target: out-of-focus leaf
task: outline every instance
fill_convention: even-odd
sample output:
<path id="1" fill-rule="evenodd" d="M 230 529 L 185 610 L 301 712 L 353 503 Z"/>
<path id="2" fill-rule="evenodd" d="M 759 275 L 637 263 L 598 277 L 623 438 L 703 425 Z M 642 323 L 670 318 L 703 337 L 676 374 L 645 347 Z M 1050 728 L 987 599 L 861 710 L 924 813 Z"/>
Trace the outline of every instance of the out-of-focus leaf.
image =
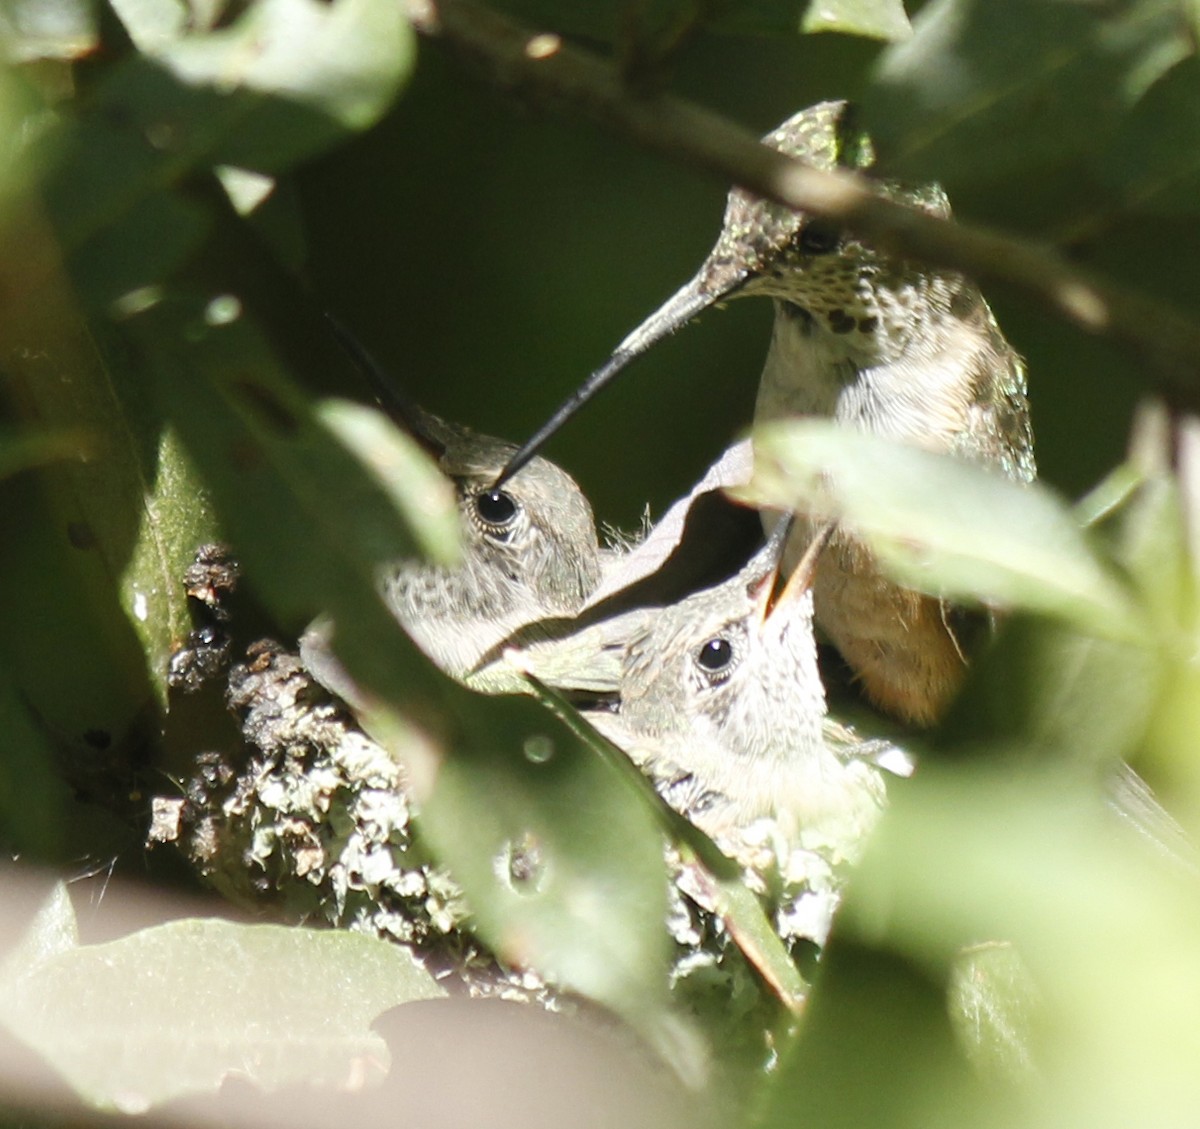
<path id="1" fill-rule="evenodd" d="M 843 906 L 843 935 L 900 954 L 937 977 L 956 959 L 958 947 L 988 939 L 1013 942 L 1038 992 L 1032 1011 L 1035 1087 L 991 1092 L 994 1098 L 1029 1102 L 1020 1121 L 995 1121 L 998 1109 L 962 1108 L 955 1123 L 1120 1126 L 1132 1124 L 1186 1125 L 1200 1099 L 1200 1082 L 1188 1065 L 1200 1052 L 1194 1004 L 1200 993 L 1200 879 L 1195 871 L 1163 858 L 1118 821 L 1092 783 L 1050 767 L 1017 772 L 995 765 L 948 766 L 929 761 L 887 814 Z M 923 1090 L 938 1079 L 919 1063 L 912 1070 L 913 1085 Z M 840 1051 L 853 1058 L 863 1050 L 852 1038 Z"/>
<path id="2" fill-rule="evenodd" d="M 371 733 L 404 761 L 419 809 L 421 832 L 464 889 L 482 937 L 509 961 L 528 962 L 558 982 L 651 1025 L 664 1016 L 667 940 L 663 924 L 665 885 L 660 845 L 651 819 L 595 757 L 533 701 L 485 699 L 450 682 L 429 666 L 385 609 L 374 586 L 379 564 L 418 555 L 418 545 L 439 546 L 458 520 L 452 496 L 429 466 L 417 474 L 410 444 L 375 412 L 336 403 L 314 407 L 292 386 L 246 314 L 214 317 L 211 299 L 159 302 L 130 317 L 125 327 L 139 346 L 146 386 L 179 423 L 181 435 L 205 475 L 250 583 L 279 617 L 301 622 L 323 608 L 335 624 L 333 646 L 351 676 L 364 691 L 364 718 Z"/>
<path id="3" fill-rule="evenodd" d="M 902 40 L 911 35 L 912 29 L 901 0 L 811 0 L 804 12 L 800 27 L 805 32 L 833 31 L 884 40 Z"/>
<path id="4" fill-rule="evenodd" d="M 59 432 L 42 433 L 0 433 L 0 479 L 21 470 L 62 460 L 77 459 L 86 448 L 85 432 L 79 431 L 73 432 Z"/>
<path id="5" fill-rule="evenodd" d="M 1180 62 L 1152 86 L 1124 121 L 1111 146 L 1096 158 L 1100 178 L 1111 187 L 1125 209 L 1169 215 L 1194 216 L 1200 204 L 1200 62 L 1194 57 Z"/>
<path id="6" fill-rule="evenodd" d="M 986 746 L 1030 760 L 1073 764 L 1093 778 L 1095 769 L 1108 773 L 1121 757 L 1131 755 L 1145 729 L 1161 682 L 1162 668 L 1159 654 L 1146 647 L 1098 638 L 1052 620 L 1018 613 L 1004 619 L 996 640 L 974 662 L 965 685 L 934 737 L 940 748 Z"/>
<path id="7" fill-rule="evenodd" d="M 376 121 L 393 101 L 410 68 L 413 55 L 412 32 L 398 5 L 382 0 L 256 0 L 229 28 L 189 34 L 169 20 L 144 37 L 148 51 L 120 61 L 87 100 L 37 143 L 37 160 L 46 164 L 44 197 L 78 284 L 90 300 L 102 306 L 136 288 L 158 283 L 182 264 L 205 234 L 210 219 L 198 202 L 176 191 L 191 175 L 230 165 L 274 175 Z"/>
<path id="8" fill-rule="evenodd" d="M 202 7 L 184 0 L 109 0 L 110 6 L 117 15 L 130 38 L 140 51 L 150 55 L 182 36 L 192 22 L 202 20 Z M 213 5 L 211 10 L 216 11 L 220 5 Z"/>
<path id="9" fill-rule="evenodd" d="M 1074 510 L 1081 526 L 1088 527 L 1102 522 L 1131 498 L 1145 479 L 1144 473 L 1128 461 L 1117 466 L 1075 503 Z"/>
<path id="10" fill-rule="evenodd" d="M 756 500 L 838 518 L 863 538 L 898 579 L 927 592 L 1044 612 L 1106 637 L 1138 641 L 1144 632 L 1143 620 L 1129 592 L 1089 543 L 1070 508 L 1041 484 L 1021 485 L 961 460 L 916 449 L 829 424 L 805 421 L 764 427 L 756 440 L 756 477 L 748 493 Z"/>
<path id="11" fill-rule="evenodd" d="M 1015 946 L 1007 942 L 985 942 L 967 948 L 953 966 L 950 993 L 951 1015 L 969 1057 L 986 1077 L 1000 1082 L 1027 1081 L 1032 1078 L 1034 1019 L 1038 1003 L 1036 987 Z"/>
<path id="12" fill-rule="evenodd" d="M 154 54 L 184 86 L 215 91 L 225 100 L 231 128 L 220 144 L 219 162 L 267 171 L 288 165 L 345 132 L 363 130 L 377 120 L 393 101 L 413 62 L 413 34 L 400 6 L 383 0 L 256 0 L 231 27 L 203 35 L 182 37 Z M 198 120 L 171 122 L 169 113 L 157 123 L 173 130 L 196 128 Z M 155 114 L 154 108 L 145 103 L 142 113 Z"/>
<path id="13" fill-rule="evenodd" d="M 985 0 L 931 0 L 914 19 L 914 36 L 889 47 L 880 60 L 863 106 L 885 172 L 905 178 L 940 180 L 955 200 L 977 211 L 985 195 L 991 213 L 1030 226 L 1050 212 L 1095 205 L 1079 195 L 1088 161 L 1101 151 L 1146 89 L 1165 70 L 1192 51 L 1187 24 L 1176 0 L 1128 0 L 1102 5 L 1079 0 L 1010 0 L 1002 5 Z"/>
<path id="14" fill-rule="evenodd" d="M 378 1078 L 387 1070 L 386 1042 L 369 1027 L 375 1016 L 398 1004 L 444 996 L 444 992 L 403 947 L 354 933 L 317 931 L 266 925 L 239 925 L 215 919 L 185 919 L 147 929 L 107 944 L 77 948 L 70 901 L 60 885 L 6 965 L 0 978 L 0 1023 L 43 1055 L 89 1103 L 134 1114 L 175 1097 L 215 1090 L 226 1077 L 237 1075 L 267 1090 L 298 1082 L 350 1086 L 361 1073 Z"/>
<path id="15" fill-rule="evenodd" d="M 729 3 L 706 4 L 704 0 L 642 0 L 634 10 L 644 14 L 641 21 L 664 26 L 693 19 L 703 28 L 718 33 L 783 36 L 829 31 L 883 40 L 900 39 L 912 32 L 901 0 L 733 0 Z M 550 0 L 502 0 L 496 6 L 522 20 L 563 33 L 604 40 L 613 39 L 630 7 L 621 0 L 598 0 L 566 6 Z"/>
<path id="16" fill-rule="evenodd" d="M 888 951 L 873 951 L 835 935 L 824 955 L 822 974 L 809 1000 L 799 1035 L 780 1048 L 780 1064 L 766 1081 L 764 1106 L 754 1125 L 781 1129 L 801 1123 L 814 1129 L 843 1129 L 871 1125 L 918 1129 L 939 1125 L 975 1125 L 967 1115 L 978 1101 L 976 1084 L 954 1032 L 941 983 L 910 962 Z"/>
<path id="17" fill-rule="evenodd" d="M 25 63 L 40 59 L 75 60 L 94 49 L 98 41 L 96 18 L 96 4 L 91 0 L 7 0 L 0 8 L 0 54 L 6 62 Z"/>
<path id="18" fill-rule="evenodd" d="M 1113 526 L 1113 553 L 1127 571 L 1138 590 L 1140 599 L 1156 626 L 1155 636 L 1160 643 L 1171 643 L 1170 636 L 1185 624 L 1195 596 L 1192 568 L 1188 553 L 1180 492 L 1175 482 L 1165 474 L 1145 479 L 1109 523 Z"/>

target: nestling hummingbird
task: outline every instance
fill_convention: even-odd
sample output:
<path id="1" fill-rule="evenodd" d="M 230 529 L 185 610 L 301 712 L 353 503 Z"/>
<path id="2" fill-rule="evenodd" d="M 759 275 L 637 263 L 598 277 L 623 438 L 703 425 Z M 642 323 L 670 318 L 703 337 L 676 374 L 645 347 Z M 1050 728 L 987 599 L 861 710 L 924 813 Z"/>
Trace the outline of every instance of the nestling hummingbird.
<path id="1" fill-rule="evenodd" d="M 778 563 L 787 531 L 782 530 L 731 579 L 661 609 L 648 610 L 635 620 L 620 649 L 617 711 L 589 713 L 589 719 L 650 776 L 668 803 L 710 835 L 726 838 L 758 819 L 771 816 L 793 836 L 838 845 L 841 857 L 848 857 L 874 821 L 886 794 L 877 762 L 887 743 L 861 740 L 827 717 L 824 689 L 818 669 L 810 584 L 823 539 L 814 542 L 777 597 Z M 597 637 L 608 647 L 613 643 L 602 631 Z"/>
<path id="2" fill-rule="evenodd" d="M 729 298 L 758 295 L 772 298 L 775 312 L 773 331 L 757 398 L 755 421 L 806 415 L 831 417 L 860 429 L 975 461 L 1023 482 L 1036 476 L 1024 364 L 1004 337 L 977 287 L 962 275 L 891 257 L 827 222 L 734 189 L 729 196 L 720 237 L 696 275 L 619 345 L 614 353 L 512 458 L 498 482 L 503 483 L 584 403 L 638 355 L 707 308 Z M 902 588 L 880 575 L 872 557 L 860 543 L 841 531 L 834 533 L 817 569 L 813 585 L 817 623 L 847 660 L 873 702 L 904 720 L 924 724 L 935 720 L 961 680 L 966 661 L 948 605 Z M 835 100 L 800 112 L 765 137 L 763 143 L 823 169 L 866 169 L 874 159 L 868 138 L 855 127 L 850 106 Z M 937 185 L 910 186 L 880 179 L 879 194 L 941 216 L 949 216 L 947 197 Z M 795 560 L 813 529 L 800 521 L 788 559 Z"/>
<path id="3" fill-rule="evenodd" d="M 335 334 L 368 379 L 388 413 L 428 451 L 455 486 L 461 518 L 462 560 L 448 568 L 414 560 L 401 560 L 383 570 L 379 582 L 386 601 L 406 631 L 437 665 L 455 678 L 466 679 L 486 652 L 519 628 L 541 620 L 574 615 L 600 581 L 602 556 L 591 506 L 577 483 L 566 471 L 544 458 L 534 458 L 500 488 L 492 485 L 516 449 L 514 445 L 443 420 L 410 401 L 349 332 L 330 317 Z"/>

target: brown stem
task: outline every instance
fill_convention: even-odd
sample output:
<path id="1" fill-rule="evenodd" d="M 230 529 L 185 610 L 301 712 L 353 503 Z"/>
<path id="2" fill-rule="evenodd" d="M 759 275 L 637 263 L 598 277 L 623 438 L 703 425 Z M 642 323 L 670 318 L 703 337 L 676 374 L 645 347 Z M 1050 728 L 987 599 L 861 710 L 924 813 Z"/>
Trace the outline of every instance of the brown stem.
<path id="1" fill-rule="evenodd" d="M 868 180 L 852 173 L 821 171 L 764 146 L 748 132 L 724 118 L 680 98 L 664 94 L 642 96 L 623 84 L 615 67 L 589 52 L 567 45 L 555 34 L 533 32 L 471 0 L 407 0 L 410 18 L 419 32 L 442 43 L 493 85 L 541 106 L 580 115 L 663 156 L 704 170 L 766 198 L 836 221 L 890 252 L 968 274 L 982 283 L 1003 283 L 1041 301 L 1080 328 L 1123 345 L 1152 368 L 1177 403 L 1200 409 L 1200 324 L 1155 300 L 1073 266 L 1047 244 L 941 219 L 874 195 Z"/>

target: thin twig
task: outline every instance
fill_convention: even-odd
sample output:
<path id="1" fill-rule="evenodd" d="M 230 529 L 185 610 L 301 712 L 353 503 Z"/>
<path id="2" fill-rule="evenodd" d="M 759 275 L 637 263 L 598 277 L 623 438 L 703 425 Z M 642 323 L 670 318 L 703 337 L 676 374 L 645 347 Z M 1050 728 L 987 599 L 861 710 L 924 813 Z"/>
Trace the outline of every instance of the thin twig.
<path id="1" fill-rule="evenodd" d="M 820 171 L 763 145 L 748 132 L 720 116 L 672 95 L 640 96 L 623 84 L 615 67 L 598 56 L 568 45 L 553 33 L 536 33 L 470 0 L 407 0 L 411 20 L 421 34 L 441 42 L 494 85 L 541 106 L 578 114 L 667 158 L 700 168 L 763 197 L 834 220 L 894 254 L 966 273 L 982 283 L 1005 283 L 1042 302 L 1086 332 L 1111 338 L 1146 363 L 1178 404 L 1200 409 L 1200 324 L 1152 298 L 1074 267 L 1047 244 L 947 221 L 877 196 L 867 179 L 852 173 Z"/>

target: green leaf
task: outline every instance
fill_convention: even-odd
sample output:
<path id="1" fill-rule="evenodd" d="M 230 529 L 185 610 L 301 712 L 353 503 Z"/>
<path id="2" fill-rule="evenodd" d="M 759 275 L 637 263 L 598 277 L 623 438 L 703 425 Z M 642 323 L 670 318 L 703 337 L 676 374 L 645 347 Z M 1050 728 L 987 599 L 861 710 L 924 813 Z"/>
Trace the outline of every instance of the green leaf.
<path id="1" fill-rule="evenodd" d="M 0 432 L 0 479 L 26 469 L 54 462 L 79 458 L 87 446 L 86 432 L 78 430 L 72 432 L 59 431 L 38 433 Z"/>
<path id="2" fill-rule="evenodd" d="M 913 37 L 890 46 L 880 59 L 864 103 L 866 121 L 876 143 L 882 172 L 908 179 L 941 181 L 957 205 L 1030 228 L 1061 210 L 1095 207 L 1095 192 L 1081 193 L 1088 162 L 1103 149 L 1146 90 L 1166 69 L 1193 50 L 1176 0 L 1125 0 L 1107 5 L 1077 0 L 931 0 L 916 17 Z"/>
<path id="3" fill-rule="evenodd" d="M 669 27 L 695 20 L 700 28 L 720 34 L 794 36 L 798 33 L 835 32 L 883 40 L 901 39 L 912 33 L 902 0 L 734 0 L 713 4 L 698 0 L 640 0 L 634 9 L 642 26 Z M 566 6 L 550 0 L 504 0 L 496 6 L 520 20 L 565 34 L 612 41 L 631 9 L 623 0 L 598 0 Z"/>
<path id="4" fill-rule="evenodd" d="M 860 535 L 897 579 L 929 593 L 1043 612 L 1109 638 L 1138 641 L 1146 632 L 1136 604 L 1111 568 L 1087 540 L 1070 508 L 1041 484 L 1022 485 L 964 461 L 894 443 L 829 424 L 808 421 L 764 427 L 756 439 L 756 478 L 749 491 L 755 500 L 838 518 Z"/>
<path id="5" fill-rule="evenodd" d="M 95 49 L 98 39 L 95 3 L 91 0 L 7 0 L 0 9 L 0 53 L 7 62 L 22 63 L 48 59 L 73 61 Z"/>
<path id="6" fill-rule="evenodd" d="M 885 40 L 904 40 L 913 33 L 902 0 L 811 0 L 803 16 L 800 26 L 805 33 L 832 31 Z"/>
<path id="7" fill-rule="evenodd" d="M 412 67 L 415 38 L 400 6 L 383 0 L 257 0 L 228 28 L 202 35 L 184 36 L 152 54 L 186 87 L 211 90 L 222 97 L 232 126 L 220 147 L 218 162 L 269 171 L 289 165 L 346 132 L 361 131 L 377 121 L 391 104 Z M 198 120 L 172 122 L 159 116 L 159 126 L 176 129 L 198 126 Z"/>
<path id="8" fill-rule="evenodd" d="M 1195 869 L 1159 854 L 1117 819 L 1094 782 L 1049 766 L 945 765 L 927 761 L 883 821 L 843 906 L 842 935 L 901 956 L 936 979 L 960 958 L 959 947 L 989 939 L 1013 942 L 1036 990 L 1030 1023 L 1036 1083 L 1031 1089 L 1002 1088 L 956 1113 L 954 1125 L 1026 1124 L 1031 1107 L 1041 1125 L 1187 1125 L 1200 1091 L 1190 1064 L 1200 1052 L 1200 1031 L 1192 1002 L 1200 988 L 1200 879 Z M 912 1064 L 911 1081 L 916 1091 L 928 1091 L 939 1079 L 934 1062 Z M 864 1050 L 852 1034 L 842 1053 L 856 1060 Z"/>
<path id="9" fill-rule="evenodd" d="M 119 60 L 86 99 L 71 104 L 52 128 L 37 128 L 31 158 L 43 172 L 45 200 L 79 287 L 95 304 L 104 305 L 137 288 L 159 283 L 194 252 L 212 219 L 190 179 L 228 165 L 274 175 L 375 123 L 393 102 L 410 69 L 414 53 L 412 32 L 399 7 L 385 0 L 257 0 L 230 27 L 206 33 L 167 18 L 145 29 L 146 53 Z"/>
<path id="10" fill-rule="evenodd" d="M 1052 620 L 1018 613 L 1004 619 L 996 639 L 974 662 L 965 684 L 933 739 L 942 750 L 977 749 L 981 746 L 1034 763 L 1057 760 L 1082 768 L 1090 779 L 1098 768 L 1103 774 L 1134 752 L 1150 718 L 1163 675 L 1161 658 L 1153 649 L 1096 637 Z"/>
<path id="11" fill-rule="evenodd" d="M 941 1125 L 974 1125 L 968 1114 L 977 1099 L 963 1050 L 957 1045 L 941 984 L 901 956 L 882 950 L 873 951 L 844 936 L 834 936 L 824 953 L 822 975 L 810 998 L 799 1035 L 780 1047 L 780 1063 L 765 1081 L 763 1109 L 753 1125 L 783 1129 L 799 1122 L 814 1129 L 839 1129 L 869 1125 L 919 1129 Z"/>
<path id="12" fill-rule="evenodd" d="M 381 1012 L 399 1004 L 440 997 L 446 994 L 403 947 L 354 933 L 315 931 L 267 925 L 240 925 L 215 919 L 184 919 L 146 929 L 108 944 L 78 947 L 70 901 L 60 884 L 0 974 L 0 1023 L 40 1053 L 90 1104 L 134 1114 L 173 1098 L 216 1090 L 225 1078 L 236 1075 L 268 1090 L 300 1082 L 347 1086 L 363 1062 L 387 1063 L 387 1044 L 369 1025 Z"/>
<path id="13" fill-rule="evenodd" d="M 11 267 L 10 283 L 20 283 L 23 300 L 11 309 L 0 342 L 11 360 L 5 373 L 21 417 L 59 433 L 58 448 L 74 436 L 74 457 L 60 462 L 43 475 L 51 506 L 65 526 L 77 553 L 93 558 L 98 579 L 102 577 L 136 632 L 160 701 L 165 701 L 168 657 L 191 628 L 186 597 L 178 580 L 198 545 L 217 539 L 217 528 L 196 475 L 161 419 L 126 383 L 120 355 L 107 349 L 83 317 L 57 264 L 53 236 L 31 211 L 23 228 L 23 257 Z"/>
<path id="14" fill-rule="evenodd" d="M 981 1073 L 1000 1082 L 1026 1082 L 1032 1077 L 1034 1019 L 1040 1002 L 1036 987 L 1015 946 L 1007 942 L 985 942 L 967 948 L 953 967 L 950 991 L 951 1015 L 969 1057 Z"/>

